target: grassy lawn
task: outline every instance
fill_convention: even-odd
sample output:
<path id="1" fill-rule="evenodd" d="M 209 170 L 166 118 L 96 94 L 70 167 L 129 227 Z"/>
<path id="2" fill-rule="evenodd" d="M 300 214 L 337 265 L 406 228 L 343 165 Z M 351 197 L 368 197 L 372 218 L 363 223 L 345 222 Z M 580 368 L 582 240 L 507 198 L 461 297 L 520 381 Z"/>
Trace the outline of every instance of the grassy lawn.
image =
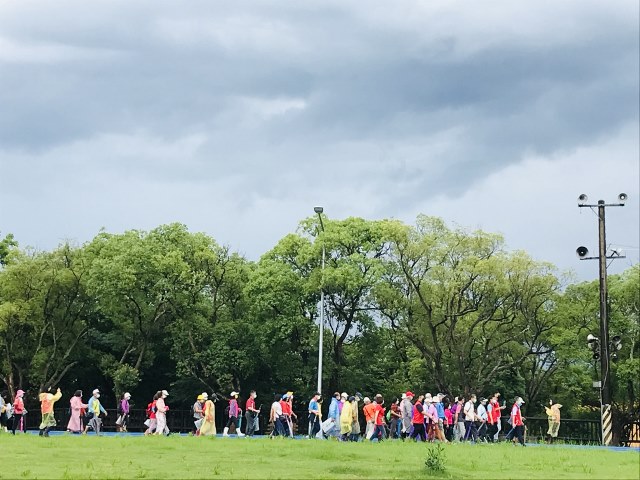
<path id="1" fill-rule="evenodd" d="M 102 437 L 54 436 L 46 439 L 33 436 L 14 436 L 0 435 L 1 462 L 0 478 L 255 478 L 325 478 L 338 479 L 369 478 L 397 478 L 401 479 L 424 478 L 531 478 L 548 479 L 575 478 L 640 479 L 640 453 L 636 451 L 625 452 L 552 446 L 514 447 L 510 445 L 444 445 L 446 471 L 436 475 L 429 473 L 424 464 L 428 447 L 424 444 L 389 442 L 380 444 L 278 439 L 234 439 L 182 437 L 155 438 L 135 437 Z"/>

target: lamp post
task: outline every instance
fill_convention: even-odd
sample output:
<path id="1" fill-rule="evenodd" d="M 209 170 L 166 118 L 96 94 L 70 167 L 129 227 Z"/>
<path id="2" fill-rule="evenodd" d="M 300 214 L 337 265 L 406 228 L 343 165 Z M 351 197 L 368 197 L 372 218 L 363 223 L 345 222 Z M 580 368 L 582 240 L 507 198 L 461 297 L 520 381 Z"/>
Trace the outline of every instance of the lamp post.
<path id="1" fill-rule="evenodd" d="M 624 258 L 618 251 L 614 251 L 612 255 L 607 256 L 605 213 L 605 207 L 624 206 L 628 197 L 624 192 L 618 195 L 618 203 L 608 204 L 603 200 L 599 200 L 596 204 L 589 204 L 587 195 L 581 194 L 578 198 L 578 207 L 597 208 L 599 231 L 599 249 L 597 257 L 588 257 L 588 249 L 582 245 L 575 251 L 581 260 L 599 259 L 599 265 L 600 337 L 598 341 L 599 345 L 600 375 L 601 422 L 602 430 L 602 445 L 610 445 L 612 441 L 611 422 L 611 397 L 610 368 L 610 348 L 608 318 L 607 264 L 608 259 Z M 588 339 L 590 344 L 596 345 L 594 340 Z"/>
<path id="2" fill-rule="evenodd" d="M 319 340 L 318 368 L 317 391 L 318 393 L 322 393 L 322 380 L 323 358 L 323 347 L 324 317 L 325 306 L 324 301 L 324 280 L 325 258 L 326 254 L 324 238 L 322 239 L 322 257 L 321 270 L 322 274 L 321 279 L 321 306 L 320 317 Z M 314 207 L 314 211 L 318 216 L 322 232 L 324 232 L 324 226 L 322 217 L 323 207 L 319 206 Z"/>

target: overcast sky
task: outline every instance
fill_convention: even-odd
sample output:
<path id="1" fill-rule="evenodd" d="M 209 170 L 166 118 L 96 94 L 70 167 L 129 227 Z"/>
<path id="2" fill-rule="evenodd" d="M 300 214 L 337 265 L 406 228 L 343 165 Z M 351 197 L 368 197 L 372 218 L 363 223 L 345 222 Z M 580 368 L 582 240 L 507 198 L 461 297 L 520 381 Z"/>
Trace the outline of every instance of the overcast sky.
<path id="1" fill-rule="evenodd" d="M 578 261 L 573 251 L 581 244 L 597 251 L 597 217 L 576 204 L 579 193 L 613 202 L 621 191 L 630 195 L 626 207 L 607 209 L 608 243 L 623 247 L 629 258 L 615 262 L 609 272 L 618 272 L 639 261 L 639 14 L 637 1 L 382 1 L 348 0 L 262 1 L 57 0 L 53 1 L 3 0 L 0 4 L 0 232 L 14 234 L 22 245 L 48 250 L 64 240 L 87 242 L 103 227 L 113 232 L 177 221 L 204 232 L 255 260 L 322 204 L 329 217 L 397 218 L 411 223 L 419 213 L 443 217 L 448 223 L 502 233 L 510 249 L 523 249 L 585 279 L 597 278 L 597 263 Z"/>

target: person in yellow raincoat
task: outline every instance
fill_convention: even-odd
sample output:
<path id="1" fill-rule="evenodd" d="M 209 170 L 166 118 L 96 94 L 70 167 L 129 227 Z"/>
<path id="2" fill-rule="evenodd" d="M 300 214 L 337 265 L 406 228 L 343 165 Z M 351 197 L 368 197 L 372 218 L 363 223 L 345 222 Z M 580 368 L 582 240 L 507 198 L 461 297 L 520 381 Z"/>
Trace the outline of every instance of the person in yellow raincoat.
<path id="1" fill-rule="evenodd" d="M 340 426 L 341 440 L 348 441 L 352 430 L 353 417 L 352 412 L 352 405 L 345 394 L 343 394 L 344 401 L 340 415 Z"/>
<path id="2" fill-rule="evenodd" d="M 553 443 L 556 438 L 557 438 L 560 425 L 560 409 L 563 405 L 555 403 L 551 399 L 549 402 L 549 407 L 545 407 L 545 410 L 548 417 L 548 423 L 549 427 L 547 432 L 549 443 Z"/>
<path id="3" fill-rule="evenodd" d="M 41 403 L 42 420 L 39 428 L 40 430 L 39 435 L 47 437 L 49 436 L 49 430 L 56 425 L 56 421 L 54 417 L 54 403 L 59 400 L 62 396 L 60 388 L 58 388 L 55 395 L 50 393 L 50 387 L 47 391 L 39 394 L 39 400 Z"/>
<path id="4" fill-rule="evenodd" d="M 205 436 L 210 435 L 215 436 L 217 432 L 216 433 L 215 416 L 215 407 L 214 403 L 211 399 L 207 398 L 204 405 L 203 413 L 204 415 L 202 424 L 200 428 L 200 436 Z"/>

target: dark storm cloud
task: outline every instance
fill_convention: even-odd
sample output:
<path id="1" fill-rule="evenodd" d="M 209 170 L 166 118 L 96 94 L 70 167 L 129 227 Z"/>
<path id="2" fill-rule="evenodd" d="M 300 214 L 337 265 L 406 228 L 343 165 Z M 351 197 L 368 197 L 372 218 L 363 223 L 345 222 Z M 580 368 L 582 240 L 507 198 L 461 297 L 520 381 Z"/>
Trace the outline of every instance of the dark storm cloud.
<path id="1" fill-rule="evenodd" d="M 117 188 L 130 181 L 142 189 L 170 183 L 192 191 L 233 192 L 234 208 L 245 212 L 264 202 L 302 202 L 312 192 L 329 193 L 367 214 L 400 216 L 435 195 L 459 195 L 494 172 L 534 156 L 551 157 L 601 143 L 630 125 L 638 125 L 638 7 L 628 2 L 539 2 L 527 5 L 516 2 L 366 2 L 324 1 L 320 2 L 92 1 L 71 0 L 56 2 L 6 2 L 0 5 L 0 163 L 15 180 L 2 187 L 9 194 L 55 192 L 56 181 L 111 181 L 106 196 L 127 196 Z M 174 200 L 176 214 L 190 206 Z"/>

